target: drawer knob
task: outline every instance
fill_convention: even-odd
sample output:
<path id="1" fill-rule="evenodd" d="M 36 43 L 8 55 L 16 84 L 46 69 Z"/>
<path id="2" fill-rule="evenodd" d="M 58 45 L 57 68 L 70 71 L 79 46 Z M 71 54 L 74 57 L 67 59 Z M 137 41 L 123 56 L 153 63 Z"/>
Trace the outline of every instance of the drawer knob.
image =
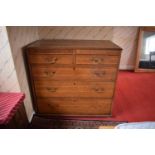
<path id="1" fill-rule="evenodd" d="M 45 88 L 50 92 L 56 92 L 57 88 Z"/>
<path id="2" fill-rule="evenodd" d="M 45 58 L 46 61 L 51 64 L 55 64 L 57 61 L 58 60 L 57 57 L 49 57 Z"/>
<path id="3" fill-rule="evenodd" d="M 104 60 L 103 58 L 94 57 L 92 58 L 91 59 L 92 62 L 97 64 L 101 64 Z"/>
<path id="4" fill-rule="evenodd" d="M 48 76 L 52 76 L 57 72 L 53 71 L 51 72 L 47 71 L 44 71 L 45 75 Z"/>

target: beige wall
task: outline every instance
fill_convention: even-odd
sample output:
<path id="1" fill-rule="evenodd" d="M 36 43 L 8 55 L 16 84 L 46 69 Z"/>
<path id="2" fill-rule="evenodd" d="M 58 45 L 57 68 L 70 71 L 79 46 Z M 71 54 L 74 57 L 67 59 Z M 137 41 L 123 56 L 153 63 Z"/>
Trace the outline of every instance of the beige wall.
<path id="1" fill-rule="evenodd" d="M 113 36 L 113 27 L 95 26 L 97 27 L 89 26 L 81 26 L 77 27 L 71 26 L 63 27 L 65 26 L 58 26 L 54 27 L 50 26 L 51 27 L 38 27 L 38 32 L 40 40 L 41 39 L 88 39 L 93 40 L 91 39 L 98 40 L 112 40 Z"/>
<path id="2" fill-rule="evenodd" d="M 0 91 L 3 92 L 20 92 L 20 89 L 16 73 L 16 71 L 13 60 L 11 51 L 10 46 L 8 39 L 7 30 L 6 32 L 6 27 L 2 26 L 0 26 Z"/>
<path id="3" fill-rule="evenodd" d="M 29 90 L 25 68 L 23 59 L 22 50 L 23 46 L 24 46 L 36 40 L 38 40 L 38 34 L 37 27 L 7 27 L 9 38 L 11 48 L 16 70 L 18 79 L 20 85 L 21 91 L 25 93 L 26 95 L 25 102 L 24 102 L 26 110 L 28 117 L 29 121 L 31 119 L 33 112 L 32 103 Z"/>
<path id="4" fill-rule="evenodd" d="M 92 39 L 103 40 L 110 40 L 114 42 L 123 48 L 122 54 L 121 58 L 120 69 L 133 69 L 135 64 L 136 49 L 137 43 L 137 39 L 138 27 L 110 27 L 100 26 L 92 27 L 94 26 L 89 26 L 83 27 L 85 26 L 75 27 L 71 26 L 67 27 L 62 26 L 60 27 L 54 27 L 50 26 L 52 27 L 38 27 L 38 32 L 40 40 L 41 39 L 87 39 L 94 40 Z"/>
<path id="5" fill-rule="evenodd" d="M 136 57 L 137 47 L 138 31 L 138 27 L 114 27 L 113 36 L 113 37 L 112 41 L 117 44 L 121 47 L 123 48 L 123 49 L 120 62 L 120 69 L 134 69 Z"/>

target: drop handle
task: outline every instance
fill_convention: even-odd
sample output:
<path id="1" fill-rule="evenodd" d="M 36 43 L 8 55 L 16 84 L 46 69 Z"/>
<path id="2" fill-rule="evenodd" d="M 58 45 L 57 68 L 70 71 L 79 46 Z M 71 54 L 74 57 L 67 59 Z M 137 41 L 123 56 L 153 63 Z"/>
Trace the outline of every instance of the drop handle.
<path id="1" fill-rule="evenodd" d="M 100 93 L 100 92 L 104 92 L 104 88 L 93 88 L 94 91 Z"/>
<path id="2" fill-rule="evenodd" d="M 46 104 L 51 108 L 51 104 L 50 103 Z"/>
<path id="3" fill-rule="evenodd" d="M 57 62 L 58 58 L 56 57 L 49 57 L 45 58 L 46 61 L 51 64 L 55 64 Z"/>
<path id="4" fill-rule="evenodd" d="M 77 102 L 77 99 L 73 99 L 73 102 Z"/>
<path id="5" fill-rule="evenodd" d="M 45 88 L 50 92 L 56 92 L 57 88 Z"/>
<path id="6" fill-rule="evenodd" d="M 90 59 L 92 60 L 91 61 L 98 64 L 102 63 L 104 60 L 103 58 L 94 57 Z"/>
<path id="7" fill-rule="evenodd" d="M 48 76 L 52 76 L 57 72 L 53 71 L 51 72 L 47 71 L 44 71 L 45 75 Z"/>
<path id="8" fill-rule="evenodd" d="M 106 71 L 101 71 L 103 72 L 94 72 L 95 75 L 99 77 L 103 77 L 106 73 Z"/>

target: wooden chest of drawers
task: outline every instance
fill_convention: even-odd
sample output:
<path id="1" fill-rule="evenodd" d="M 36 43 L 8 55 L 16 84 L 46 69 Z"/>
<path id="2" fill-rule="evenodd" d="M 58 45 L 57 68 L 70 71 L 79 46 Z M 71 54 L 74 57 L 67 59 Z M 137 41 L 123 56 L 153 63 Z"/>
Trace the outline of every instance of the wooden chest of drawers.
<path id="1" fill-rule="evenodd" d="M 25 55 L 26 65 L 27 66 L 31 91 L 32 89 L 33 105 L 36 113 L 42 115 L 83 115 L 87 116 L 107 115 L 111 115 L 112 102 L 113 102 L 115 86 L 120 58 L 121 52 L 122 49 L 113 43 L 109 41 L 105 41 L 75 40 L 41 40 L 33 43 L 27 46 L 24 51 Z"/>

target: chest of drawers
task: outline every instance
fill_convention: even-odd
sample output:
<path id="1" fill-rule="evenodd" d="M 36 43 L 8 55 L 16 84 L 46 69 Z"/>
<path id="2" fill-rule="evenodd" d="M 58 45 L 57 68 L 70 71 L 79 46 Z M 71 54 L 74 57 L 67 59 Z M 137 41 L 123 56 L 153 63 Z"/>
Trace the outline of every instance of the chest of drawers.
<path id="1" fill-rule="evenodd" d="M 109 41 L 81 40 L 41 40 L 33 43 L 27 46 L 24 51 L 30 86 L 33 99 L 33 104 L 35 112 L 39 115 L 82 115 L 88 116 L 111 115 L 112 102 L 113 102 L 115 86 L 117 75 L 121 52 L 122 49 L 113 43 Z"/>

